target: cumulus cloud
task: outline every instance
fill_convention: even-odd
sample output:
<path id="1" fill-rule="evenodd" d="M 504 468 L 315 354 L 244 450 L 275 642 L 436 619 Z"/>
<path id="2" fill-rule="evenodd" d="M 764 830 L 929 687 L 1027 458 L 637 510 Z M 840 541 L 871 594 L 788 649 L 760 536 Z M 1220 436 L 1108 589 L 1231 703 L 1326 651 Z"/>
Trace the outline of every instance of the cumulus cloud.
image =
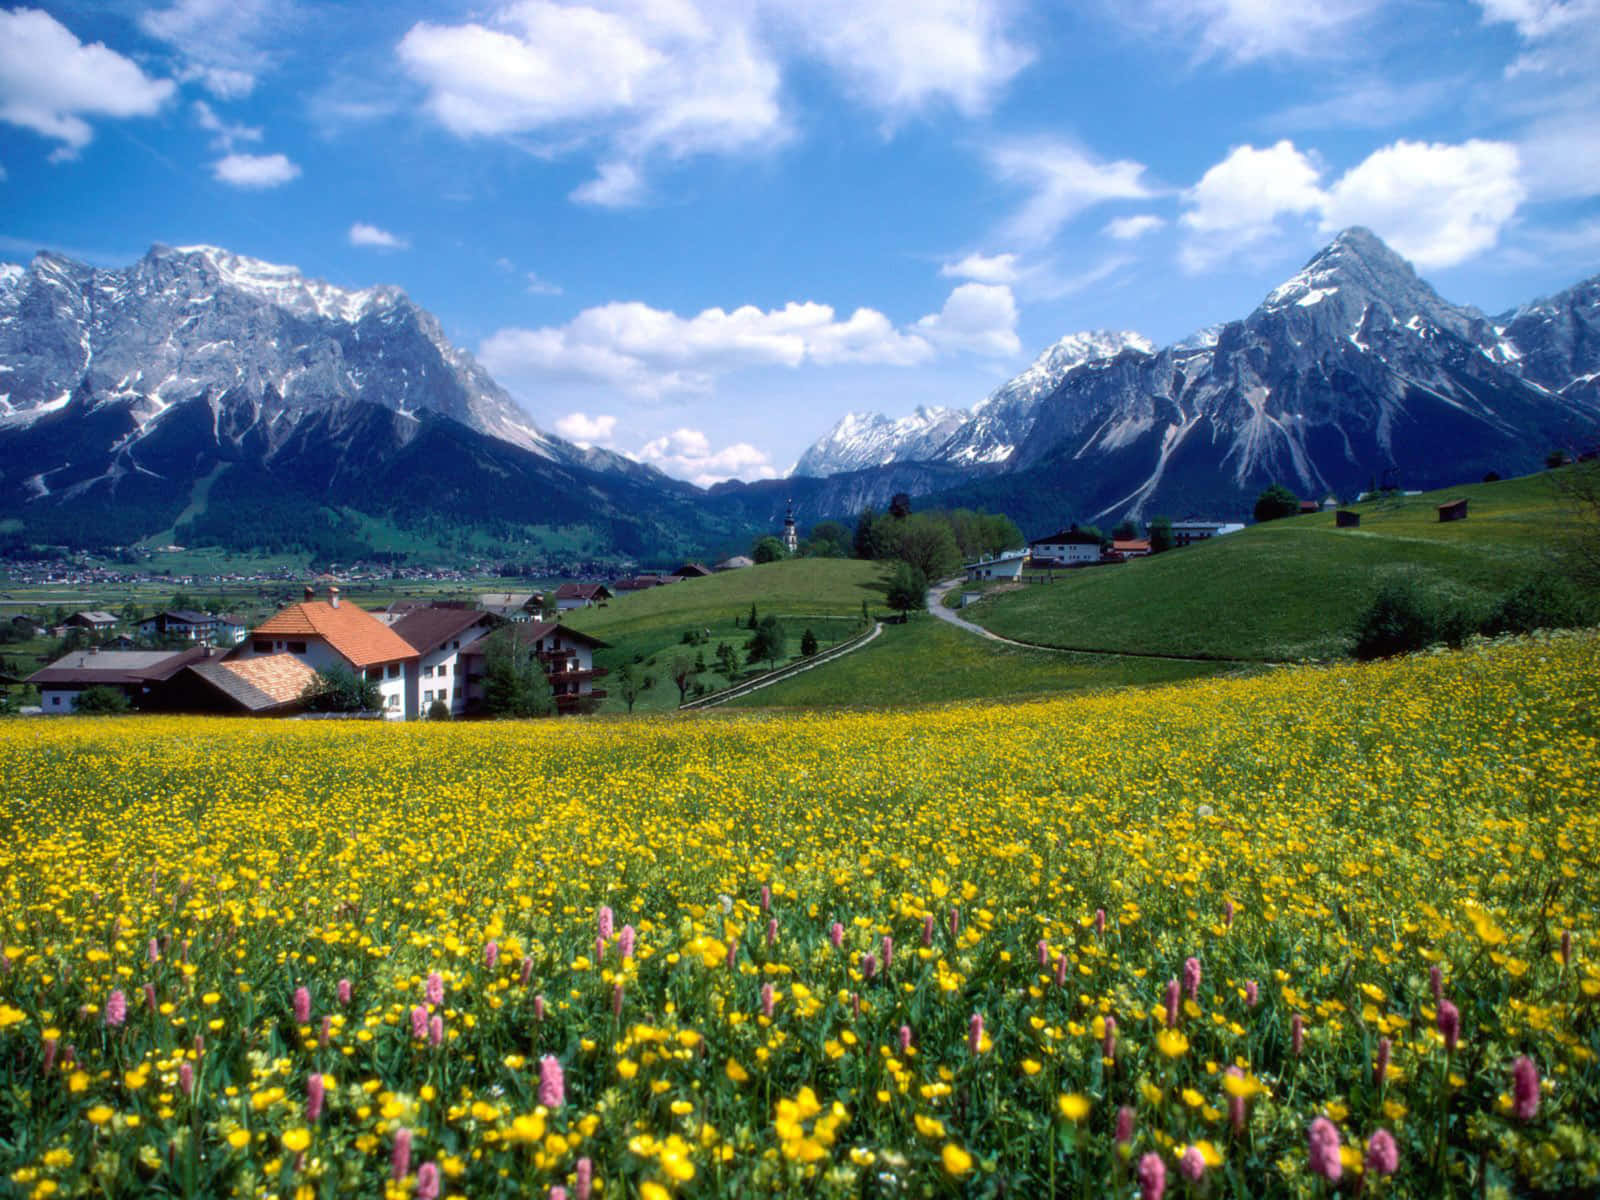
<path id="1" fill-rule="evenodd" d="M 478 355 L 493 373 L 511 378 L 564 377 L 601 382 L 641 397 L 656 398 L 674 393 L 708 392 L 718 376 L 743 367 L 854 364 L 912 365 L 932 357 L 932 347 L 922 337 L 898 331 L 882 313 L 861 307 L 841 321 L 827 304 L 791 302 L 781 309 L 764 310 L 748 305 L 729 311 L 714 307 L 689 318 L 637 302 L 616 302 L 583 310 L 566 325 L 533 329 L 503 329 L 487 338 Z"/>
<path id="2" fill-rule="evenodd" d="M 1234 65 L 1267 59 L 1331 57 L 1346 52 L 1351 47 L 1351 36 L 1380 6 L 1383 0 L 1319 0 L 1314 4 L 1286 4 L 1276 0 L 1126 0 L 1114 9 L 1128 25 L 1150 36 L 1169 39 L 1175 36 L 1193 48 L 1195 59 L 1223 59 Z"/>
<path id="3" fill-rule="evenodd" d="M 598 415 L 591 417 L 580 410 L 557 419 L 554 424 L 555 431 L 561 436 L 584 447 L 609 445 L 613 439 L 618 419 L 613 415 Z"/>
<path id="4" fill-rule="evenodd" d="M 1396 250 L 1422 268 L 1455 266 L 1493 247 L 1526 198 L 1517 149 L 1508 143 L 1472 140 L 1457 145 L 1398 141 L 1377 150 L 1325 188 L 1320 165 L 1286 139 L 1262 151 L 1250 146 L 1237 147 L 1184 195 L 1186 209 L 1180 220 L 1186 233 L 1179 260 L 1188 271 L 1204 270 L 1292 228 L 1308 228 L 1312 218 L 1323 234 L 1356 224 L 1369 226 Z"/>
<path id="5" fill-rule="evenodd" d="M 205 100 L 195 100 L 192 109 L 197 125 L 215 135 L 212 144 L 214 149 L 229 153 L 238 142 L 259 142 L 263 134 L 262 128 L 229 123 L 223 120 Z"/>
<path id="6" fill-rule="evenodd" d="M 1179 219 L 1188 235 L 1180 252 L 1180 262 L 1190 272 L 1206 269 L 1279 232 L 1281 217 L 1301 217 L 1318 212 L 1324 202 L 1318 166 L 1286 139 L 1262 150 L 1246 145 L 1234 148 L 1221 162 L 1211 167 L 1184 197 L 1186 210 Z"/>
<path id="7" fill-rule="evenodd" d="M 1067 221 L 1089 208 L 1108 201 L 1146 199 L 1153 194 L 1142 181 L 1146 167 L 1133 161 L 1100 162 L 1073 144 L 1052 138 L 1005 139 L 989 149 L 985 155 L 996 178 L 1026 189 L 1032 194 L 1002 228 L 1006 239 L 1028 245 L 1041 245 L 1051 240 Z"/>
<path id="8" fill-rule="evenodd" d="M 168 7 L 148 10 L 138 18 L 145 33 L 172 46 L 181 66 L 178 74 L 186 81 L 196 81 L 219 99 L 228 100 L 248 96 L 254 89 L 259 73 L 267 67 L 267 57 L 258 44 L 274 22 L 287 15 L 290 5 L 284 0 L 178 0 Z"/>
<path id="9" fill-rule="evenodd" d="M 916 325 L 916 331 L 942 348 L 965 350 L 992 357 L 1007 357 L 1020 351 L 1020 341 L 1016 332 L 1018 312 L 1010 286 L 971 282 L 957 286 L 947 298 L 940 312 L 923 317 Z"/>
<path id="10" fill-rule="evenodd" d="M 1103 229 L 1104 234 L 1116 240 L 1125 241 L 1136 240 L 1165 227 L 1166 220 L 1151 213 L 1112 219 Z"/>
<path id="11" fill-rule="evenodd" d="M 348 241 L 353 246 L 388 250 L 409 249 L 409 239 L 399 236 L 369 223 L 358 221 L 353 223 L 348 232 Z"/>
<path id="12" fill-rule="evenodd" d="M 768 455 L 751 444 L 742 442 L 715 449 L 706 434 L 696 429 L 680 428 L 666 435 L 652 440 L 630 457 L 702 487 L 733 478 L 747 480 L 776 478 L 779 474 Z"/>
<path id="13" fill-rule="evenodd" d="M 258 189 L 275 187 L 288 182 L 300 175 L 301 169 L 283 154 L 257 155 L 232 153 L 214 162 L 212 168 L 214 177 L 220 181 L 236 187 Z"/>
<path id="14" fill-rule="evenodd" d="M 569 195 L 570 199 L 580 204 L 613 209 L 635 207 L 643 203 L 647 195 L 647 188 L 641 172 L 629 162 L 614 161 L 600 164 L 596 177 L 573 190 Z"/>
<path id="15" fill-rule="evenodd" d="M 957 261 L 943 264 L 940 270 L 941 277 L 965 279 L 988 284 L 1014 284 L 1021 276 L 1017 255 L 1009 253 L 988 256 L 974 252 Z"/>
<path id="16" fill-rule="evenodd" d="M 1486 22 L 1511 24 L 1525 45 L 1524 52 L 1508 67 L 1508 74 L 1541 73 L 1565 74 L 1571 72 L 1592 73 L 1595 61 L 1594 54 L 1600 47 L 1600 0 L 1476 0 Z"/>
<path id="17" fill-rule="evenodd" d="M 71 158 L 93 139 L 88 118 L 99 116 L 122 118 L 153 115 L 176 90 L 172 81 L 149 78 L 137 64 L 100 43 L 84 44 L 65 26 L 44 11 L 25 8 L 0 12 L 0 120 L 29 129 L 60 144 L 52 158 Z"/>
<path id="18" fill-rule="evenodd" d="M 1458 146 L 1400 141 L 1379 150 L 1341 177 L 1329 190 L 1322 206 L 1321 228 L 1326 232 L 1355 224 L 1369 225 L 1397 251 L 1422 268 L 1454 266 L 1492 248 L 1527 194 L 1518 177 L 1519 161 L 1515 147 L 1504 143 L 1471 140 Z"/>

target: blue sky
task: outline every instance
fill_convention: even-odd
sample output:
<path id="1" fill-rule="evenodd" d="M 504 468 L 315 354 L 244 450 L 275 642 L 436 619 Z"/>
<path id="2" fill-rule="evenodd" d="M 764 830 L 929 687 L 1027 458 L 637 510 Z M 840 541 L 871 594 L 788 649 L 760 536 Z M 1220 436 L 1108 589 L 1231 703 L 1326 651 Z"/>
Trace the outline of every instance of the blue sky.
<path id="1" fill-rule="evenodd" d="M 481 359 L 544 427 L 627 452 L 696 481 L 777 474 L 846 410 L 972 404 L 1068 331 L 1131 328 L 1163 344 L 1248 310 L 1342 226 L 1369 224 L 1450 298 L 1495 312 L 1600 271 L 1600 0 L 1093 0 L 1064 4 L 960 0 L 483 0 L 475 5 L 247 0 L 70 1 L 0 10 L 0 256 L 18 261 L 45 247 L 109 266 L 130 263 L 153 243 L 218 245 L 349 286 L 399 283 Z"/>

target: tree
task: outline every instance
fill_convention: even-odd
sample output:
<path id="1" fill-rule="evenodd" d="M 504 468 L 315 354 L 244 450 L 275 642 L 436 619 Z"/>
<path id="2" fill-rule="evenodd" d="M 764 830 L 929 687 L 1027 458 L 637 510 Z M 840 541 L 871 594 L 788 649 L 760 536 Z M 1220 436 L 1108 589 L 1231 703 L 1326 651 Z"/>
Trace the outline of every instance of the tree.
<path id="1" fill-rule="evenodd" d="M 1112 534 L 1113 539 L 1122 541 L 1133 540 L 1139 538 L 1139 526 L 1137 521 L 1129 518 L 1125 518 L 1114 527 Z"/>
<path id="2" fill-rule="evenodd" d="M 920 514 L 906 518 L 899 523 L 899 544 L 897 557 L 917 569 L 925 580 L 942 579 L 959 570 L 961 563 L 960 553 L 950 525 L 928 514 Z"/>
<path id="3" fill-rule="evenodd" d="M 886 599 L 890 608 L 902 613 L 925 610 L 928 579 L 915 565 L 902 561 L 896 567 L 890 579 Z"/>
<path id="4" fill-rule="evenodd" d="M 1353 653 L 1357 658 L 1367 660 L 1415 651 L 1440 642 L 1458 643 L 1479 624 L 1463 608 L 1428 599 L 1410 579 L 1394 579 L 1384 584 L 1358 622 Z"/>
<path id="5" fill-rule="evenodd" d="M 732 682 L 739 668 L 736 651 L 728 642 L 719 642 L 716 651 L 716 658 L 720 672 L 728 681 Z"/>
<path id="6" fill-rule="evenodd" d="M 780 561 L 788 557 L 788 552 L 783 542 L 775 536 L 767 535 L 757 540 L 752 549 L 751 556 L 756 564 L 762 564 Z"/>
<path id="7" fill-rule="evenodd" d="M 802 656 L 808 658 L 814 656 L 818 651 L 818 641 L 813 630 L 808 627 L 803 633 L 800 646 Z"/>
<path id="8" fill-rule="evenodd" d="M 180 588 L 173 594 L 168 607 L 173 610 L 193 610 L 196 606 L 196 602 L 193 596 Z"/>
<path id="9" fill-rule="evenodd" d="M 843 557 L 848 554 L 852 539 L 851 531 L 841 523 L 834 521 L 823 521 L 812 527 L 807 541 L 802 548 L 802 554 L 812 557 Z"/>
<path id="10" fill-rule="evenodd" d="M 74 708 L 75 713 L 86 715 L 115 715 L 129 712 L 132 708 L 131 701 L 125 692 L 118 688 L 102 685 L 96 685 L 85 689 L 78 694 Z"/>
<path id="11" fill-rule="evenodd" d="M 553 689 L 532 645 L 518 640 L 513 632 L 504 629 L 489 638 L 485 647 L 484 710 L 494 717 L 519 718 L 546 716 L 555 711 Z"/>
<path id="12" fill-rule="evenodd" d="M 889 511 L 890 516 L 896 519 L 904 519 L 910 516 L 912 511 L 911 498 L 908 493 L 898 492 L 893 495 L 890 502 Z"/>
<path id="13" fill-rule="evenodd" d="M 756 603 L 752 601 L 747 620 L 747 628 L 753 630 L 757 627 L 758 621 L 758 616 Z"/>
<path id="14" fill-rule="evenodd" d="M 1149 525 L 1149 534 L 1152 554 L 1164 552 L 1174 548 L 1175 541 L 1170 518 L 1163 516 L 1156 516 Z"/>
<path id="15" fill-rule="evenodd" d="M 777 660 L 783 656 L 786 641 L 785 632 L 775 616 L 769 615 L 756 627 L 755 632 L 747 647 L 748 661 L 753 664 L 764 660 L 768 662 L 770 668 L 775 668 Z"/>
<path id="16" fill-rule="evenodd" d="M 308 684 L 301 698 L 309 711 L 331 713 L 349 713 L 378 710 L 383 705 L 378 683 L 366 678 L 365 674 L 336 663 L 318 672 Z"/>
<path id="17" fill-rule="evenodd" d="M 620 696 L 627 705 L 627 711 L 631 714 L 640 691 L 639 683 L 631 664 L 624 663 L 618 670 L 615 677 L 617 689 Z"/>
<path id="18" fill-rule="evenodd" d="M 430 721 L 448 721 L 452 719 L 452 713 L 450 703 L 442 699 L 435 699 L 429 705 L 425 714 L 426 719 Z"/>
<path id="19" fill-rule="evenodd" d="M 875 528 L 879 519 L 878 514 L 870 507 L 865 509 L 858 515 L 857 522 L 852 541 L 852 550 L 855 558 L 865 560 L 877 559 L 877 543 L 875 535 Z"/>
<path id="20" fill-rule="evenodd" d="M 680 705 L 684 703 L 687 697 L 687 693 L 697 674 L 694 660 L 684 653 L 679 653 L 673 657 L 671 668 L 671 675 L 679 691 Z"/>
<path id="21" fill-rule="evenodd" d="M 1274 483 L 1267 488 L 1259 495 L 1254 508 L 1254 519 L 1258 523 L 1295 515 L 1299 512 L 1299 498 L 1282 484 Z"/>

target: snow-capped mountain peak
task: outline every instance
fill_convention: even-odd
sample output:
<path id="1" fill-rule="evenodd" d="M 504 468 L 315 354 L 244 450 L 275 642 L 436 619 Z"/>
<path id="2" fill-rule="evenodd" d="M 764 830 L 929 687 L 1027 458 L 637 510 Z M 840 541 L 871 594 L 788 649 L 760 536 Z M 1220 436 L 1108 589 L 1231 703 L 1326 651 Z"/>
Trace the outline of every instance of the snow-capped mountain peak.
<path id="1" fill-rule="evenodd" d="M 853 412 L 845 414 L 825 435 L 805 451 L 790 473 L 799 476 L 823 477 L 899 461 L 921 461 L 931 457 L 970 415 L 964 410 L 920 405 L 913 413 L 897 419 L 873 412 Z"/>

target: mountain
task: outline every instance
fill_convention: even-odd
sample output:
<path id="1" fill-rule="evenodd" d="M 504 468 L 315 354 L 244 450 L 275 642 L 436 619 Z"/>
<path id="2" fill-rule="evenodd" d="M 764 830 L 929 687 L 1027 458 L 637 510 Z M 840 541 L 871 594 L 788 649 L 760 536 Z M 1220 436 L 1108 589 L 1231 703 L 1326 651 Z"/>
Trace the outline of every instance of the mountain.
<path id="1" fill-rule="evenodd" d="M 1130 334 L 1100 343 L 1081 357 L 1067 348 L 1054 366 L 1048 361 L 1063 343 L 985 402 L 925 466 L 970 468 L 961 483 L 932 491 L 923 503 L 985 506 L 1041 526 L 1071 518 L 1103 522 L 1162 513 L 1247 516 L 1260 489 L 1280 481 L 1304 496 L 1351 495 L 1376 484 L 1426 488 L 1536 469 L 1550 448 L 1593 441 L 1600 418 L 1600 277 L 1495 319 L 1442 299 L 1407 263 L 1367 229 L 1344 231 L 1245 318 L 1209 328 L 1161 351 Z"/>
<path id="2" fill-rule="evenodd" d="M 936 457 L 941 448 L 971 416 L 964 410 L 920 406 L 910 415 L 895 420 L 878 413 L 848 413 L 830 430 L 803 453 L 791 471 L 791 475 L 820 478 L 901 461 L 926 461 Z"/>
<path id="3" fill-rule="evenodd" d="M 533 559 L 544 553 L 636 554 L 674 546 L 696 547 L 716 529 L 696 507 L 697 490 L 607 451 L 584 449 L 540 431 L 471 356 L 451 345 L 434 317 L 393 287 L 345 290 L 281 267 L 210 247 L 155 248 L 129 268 L 103 271 L 48 252 L 0 271 L 0 516 L 21 523 L 31 540 L 114 546 L 157 534 L 238 549 L 293 546 L 352 557 L 376 547 L 373 522 L 394 542 L 397 530 L 427 530 L 429 545 L 467 552 L 510 541 Z"/>

